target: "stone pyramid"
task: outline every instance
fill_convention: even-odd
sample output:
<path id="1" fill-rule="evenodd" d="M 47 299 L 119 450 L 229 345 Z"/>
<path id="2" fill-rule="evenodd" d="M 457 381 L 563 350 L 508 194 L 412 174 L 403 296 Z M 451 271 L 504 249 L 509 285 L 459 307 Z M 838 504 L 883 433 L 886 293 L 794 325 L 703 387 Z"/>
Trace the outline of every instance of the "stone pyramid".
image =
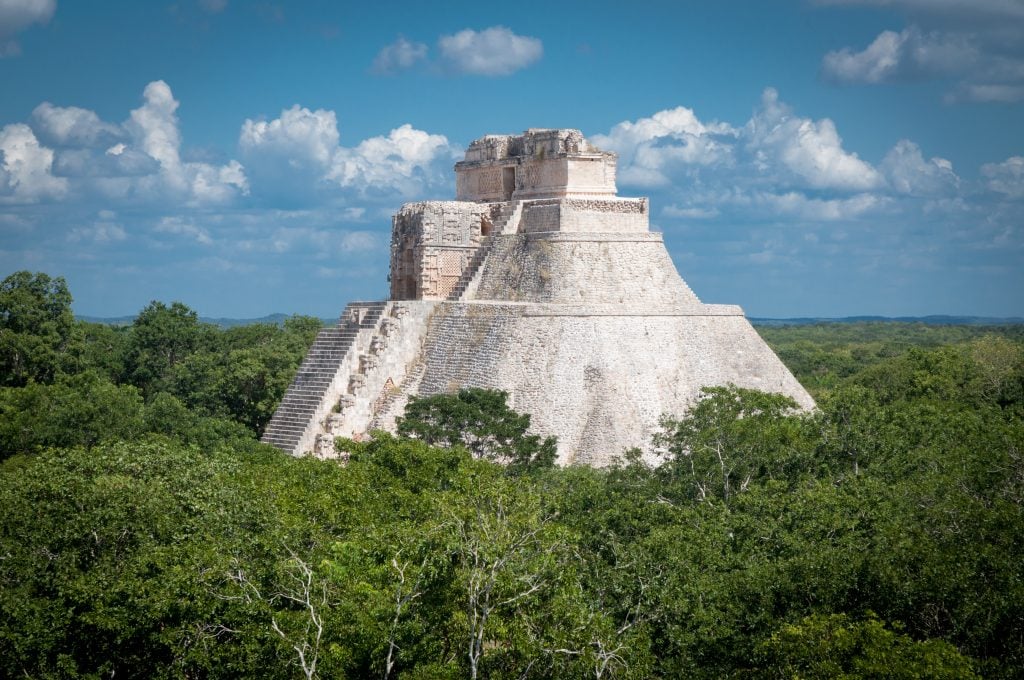
<path id="1" fill-rule="evenodd" d="M 510 407 L 532 415 L 532 429 L 540 435 L 557 435 L 560 464 L 605 465 L 629 447 L 639 447 L 648 454 L 661 414 L 681 415 L 694 403 L 702 386 L 730 384 L 789 395 L 803 408 L 814 407 L 810 396 L 753 329 L 739 306 L 702 303 L 677 273 L 659 233 L 650 232 L 648 199 L 617 197 L 615 185 L 616 156 L 593 147 L 576 129 L 531 129 L 520 135 L 489 135 L 473 142 L 456 168 L 457 200 L 408 203 L 393 217 L 390 300 L 348 304 L 336 326 L 321 331 L 262 439 L 292 454 L 332 455 L 334 436 L 361 438 L 374 429 L 392 430 L 410 396 L 451 392 L 467 386 L 508 391 Z"/>

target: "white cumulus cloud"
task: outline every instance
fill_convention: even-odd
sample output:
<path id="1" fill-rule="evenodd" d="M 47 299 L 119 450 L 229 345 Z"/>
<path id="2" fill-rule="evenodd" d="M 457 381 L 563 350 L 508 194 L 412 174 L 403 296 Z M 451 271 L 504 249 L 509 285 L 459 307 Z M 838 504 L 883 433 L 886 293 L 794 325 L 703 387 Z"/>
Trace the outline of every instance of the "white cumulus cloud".
<path id="1" fill-rule="evenodd" d="M 164 81 L 154 81 L 147 85 L 143 94 L 145 102 L 141 107 L 132 111 L 126 126 L 136 146 L 159 163 L 168 181 L 177 188 L 184 189 L 186 185 L 183 175 L 179 153 L 181 143 L 176 113 L 179 104 L 174 98 L 169 86 Z"/>
<path id="2" fill-rule="evenodd" d="M 955 190 L 960 182 L 953 170 L 952 163 L 946 159 L 934 157 L 926 161 L 919 147 L 909 140 L 900 140 L 881 162 L 880 169 L 885 175 L 892 189 L 898 193 L 917 196 L 945 195 Z"/>
<path id="3" fill-rule="evenodd" d="M 415 129 L 408 123 L 390 131 L 388 136 L 377 136 L 363 141 L 353 149 L 339 148 L 327 178 L 345 187 L 370 188 L 394 188 L 404 195 L 411 195 L 423 184 L 438 180 L 433 165 L 438 159 L 451 159 L 451 151 L 447 137 Z"/>
<path id="4" fill-rule="evenodd" d="M 155 81 L 148 84 L 143 93 L 144 101 L 142 106 L 132 111 L 125 126 L 134 146 L 156 161 L 161 166 L 157 182 L 155 176 L 143 178 L 141 185 L 145 191 L 170 191 L 178 194 L 195 204 L 226 202 L 238 194 L 247 194 L 249 189 L 244 170 L 236 160 L 220 167 L 200 162 L 184 163 L 180 157 L 181 140 L 176 112 L 179 105 L 170 88 L 164 81 Z"/>
<path id="5" fill-rule="evenodd" d="M 68 192 L 68 179 L 52 175 L 54 151 L 41 145 L 29 126 L 22 124 L 9 124 L 0 129 L 0 203 L 34 203 L 44 199 L 59 199 Z"/>
<path id="6" fill-rule="evenodd" d="M 817 189 L 833 189 L 859 191 L 875 188 L 881 183 L 881 176 L 870 164 L 860 159 L 857 154 L 843 150 L 842 142 L 833 122 L 827 118 L 817 121 L 795 116 L 789 107 L 780 101 L 775 90 L 769 87 L 763 94 L 761 107 L 743 129 L 743 137 L 749 150 L 755 154 L 755 163 L 760 170 L 770 174 L 783 169 L 792 175 L 796 182 Z"/>
<path id="7" fill-rule="evenodd" d="M 189 162 L 182 159 L 182 142 L 177 115 L 179 104 L 165 81 L 153 81 L 144 88 L 142 105 L 131 111 L 127 120 L 120 124 L 103 121 L 94 111 L 74 106 L 61 107 L 48 102 L 39 103 L 31 115 L 31 125 L 7 126 L 5 136 L 3 183 L 8 195 L 24 200 L 36 200 L 73 194 L 81 198 L 98 195 L 106 199 L 130 200 L 139 203 L 174 203 L 197 206 L 227 203 L 247 194 L 250 186 L 244 168 L 237 160 L 231 160 L 222 165 L 205 162 Z"/>
<path id="8" fill-rule="evenodd" d="M 934 32 L 927 34 L 912 26 L 900 32 L 885 31 L 878 35 L 872 43 L 860 52 L 845 48 L 827 53 L 823 59 L 822 70 L 826 77 L 843 83 L 878 83 L 923 76 L 955 74 L 970 71 L 980 59 L 979 50 L 966 35 Z"/>
<path id="9" fill-rule="evenodd" d="M 45 138 L 57 144 L 71 146 L 93 146 L 100 143 L 109 143 L 122 137 L 123 133 L 119 126 L 103 122 L 94 111 L 77 107 L 60 107 L 44 101 L 34 109 L 32 116 L 33 128 Z"/>
<path id="10" fill-rule="evenodd" d="M 444 172 L 450 172 L 450 168 L 440 168 L 440 161 L 451 161 L 453 149 L 445 136 L 425 132 L 406 124 L 392 130 L 388 135 L 369 138 L 352 147 L 341 146 L 335 112 L 322 110 L 313 111 L 297 105 L 281 112 L 280 118 L 269 121 L 246 120 L 241 127 L 239 143 L 253 172 L 262 174 L 268 181 L 289 182 L 300 176 L 324 186 L 329 185 L 362 193 L 371 190 L 394 192 L 404 196 L 415 195 L 426 186 L 445 181 Z"/>
<path id="11" fill-rule="evenodd" d="M 56 0 L 0 0 L 0 57 L 13 56 L 20 53 L 20 46 L 12 37 L 34 24 L 44 24 L 48 22 L 56 10 Z"/>
<path id="12" fill-rule="evenodd" d="M 247 119 L 242 126 L 239 143 L 243 151 L 269 153 L 288 157 L 292 163 L 312 163 L 327 168 L 339 146 L 339 135 L 335 112 L 320 109 L 312 111 L 297 104 L 281 112 L 280 117 L 269 122 Z"/>
<path id="13" fill-rule="evenodd" d="M 466 29 L 452 35 L 441 36 L 438 43 L 442 58 L 454 71 L 469 74 L 491 76 L 500 76 L 507 75 L 524 68 L 539 60 L 543 53 L 543 46 L 540 39 L 517 35 L 504 26 L 495 26 L 479 31 Z"/>
<path id="14" fill-rule="evenodd" d="M 990 102 L 1012 102 L 1024 99 L 1024 3 L 1019 0 L 836 0 L 819 4 L 840 5 L 890 5 L 908 15 L 909 25 L 901 31 L 885 30 L 864 48 L 846 46 L 827 53 L 822 59 L 821 72 L 826 79 L 839 83 L 863 83 L 872 84 L 920 79 L 936 79 L 950 82 L 951 86 L 943 98 L 950 103 L 961 101 Z"/>
<path id="15" fill-rule="evenodd" d="M 884 182 L 876 169 L 842 146 L 842 142 L 831 119 L 815 121 L 795 115 L 790 108 L 779 100 L 777 92 L 770 88 L 764 92 L 761 105 L 745 125 L 738 127 L 722 122 L 702 122 L 690 108 L 682 107 L 660 111 L 649 117 L 617 124 L 605 135 L 596 135 L 592 138 L 596 146 L 619 154 L 619 180 L 624 185 L 650 188 L 697 181 L 708 183 L 712 178 L 752 184 L 770 184 L 785 188 L 861 192 L 881 186 Z"/>
<path id="16" fill-rule="evenodd" d="M 823 59 L 823 71 L 826 76 L 843 82 L 859 82 L 878 83 L 890 77 L 900 68 L 902 56 L 901 52 L 905 39 L 901 34 L 891 31 L 883 31 L 870 45 L 860 52 L 855 52 L 849 48 L 845 48 L 827 53 Z"/>
<path id="17" fill-rule="evenodd" d="M 375 58 L 371 68 L 373 72 L 381 74 L 389 74 L 412 67 L 416 63 L 426 58 L 429 49 L 426 44 L 410 41 L 403 36 L 399 36 L 395 42 L 382 48 Z"/>
<path id="18" fill-rule="evenodd" d="M 654 187 L 669 183 L 673 168 L 685 165 L 707 165 L 731 161 L 733 141 L 739 131 L 721 122 L 704 123 L 699 120 L 691 108 L 679 107 L 658 112 L 651 117 L 618 123 L 607 135 L 595 135 L 592 140 L 600 148 L 618 153 L 623 167 L 621 178 L 624 182 L 638 186 Z"/>
<path id="19" fill-rule="evenodd" d="M 961 196 L 961 182 L 950 161 L 940 157 L 926 158 L 917 144 L 901 139 L 876 166 L 845 146 L 833 121 L 827 118 L 816 120 L 801 116 L 780 99 L 775 89 L 767 88 L 749 120 L 741 125 L 702 121 L 694 111 L 682 106 L 616 125 L 606 134 L 590 137 L 596 146 L 617 153 L 619 186 L 645 188 L 662 194 L 662 217 L 682 220 L 737 219 L 755 221 L 783 220 L 788 223 L 819 223 L 861 220 L 867 216 L 902 211 L 918 199 L 945 200 Z M 1012 170 L 991 166 L 991 178 L 1012 194 Z"/>

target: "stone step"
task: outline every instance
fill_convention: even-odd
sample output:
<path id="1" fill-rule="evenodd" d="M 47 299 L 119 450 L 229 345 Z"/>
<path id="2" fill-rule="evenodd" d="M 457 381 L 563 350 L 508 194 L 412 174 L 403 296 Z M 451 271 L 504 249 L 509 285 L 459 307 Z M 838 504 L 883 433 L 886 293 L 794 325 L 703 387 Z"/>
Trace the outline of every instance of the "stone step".
<path id="1" fill-rule="evenodd" d="M 269 436 L 266 435 L 260 440 L 269 443 L 288 442 L 294 445 L 301 437 L 303 433 L 302 431 L 284 430 L 280 430 Z"/>
<path id="2" fill-rule="evenodd" d="M 304 395 L 288 401 L 282 401 L 280 406 L 287 408 L 291 411 L 302 409 L 311 411 L 316 409 L 316 408 L 322 400 L 322 394 L 320 395 Z"/>
<path id="3" fill-rule="evenodd" d="M 330 378 L 316 379 L 312 378 L 293 382 L 290 388 L 298 397 L 305 397 L 318 396 L 323 393 L 330 384 L 332 382 Z"/>
<path id="4" fill-rule="evenodd" d="M 333 377 L 334 371 L 325 367 L 317 370 L 311 370 L 301 371 L 296 374 L 296 378 L 293 380 L 293 384 L 329 375 Z M 342 361 L 339 361 L 335 368 L 335 370 L 339 367 Z"/>
<path id="5" fill-rule="evenodd" d="M 315 408 L 322 399 L 322 392 L 321 394 L 311 395 L 301 395 L 287 401 L 282 400 L 281 406 L 294 410 L 300 408 Z"/>
<path id="6" fill-rule="evenodd" d="M 323 399 L 320 398 L 305 400 L 298 400 L 287 402 L 282 402 L 281 407 L 282 417 L 292 418 L 299 417 L 305 417 L 315 411 Z"/>
<path id="7" fill-rule="evenodd" d="M 261 441 L 274 442 L 284 442 L 289 441 L 295 444 L 300 439 L 304 433 L 305 428 L 299 427 L 297 428 L 284 428 L 276 429 L 273 435 L 264 437 Z"/>
<path id="8" fill-rule="evenodd" d="M 297 435 L 301 435 L 306 426 L 305 422 L 289 421 L 278 422 L 274 432 L 276 435 L 283 436 L 289 433 Z"/>
<path id="9" fill-rule="evenodd" d="M 296 376 L 307 376 L 319 374 L 331 370 L 330 365 L 332 362 L 335 369 L 343 362 L 343 358 L 339 358 L 333 362 L 326 359 L 322 362 L 318 364 L 301 367 Z"/>
<path id="10" fill-rule="evenodd" d="M 322 394 L 316 395 L 303 395 L 290 400 L 281 402 L 281 407 L 289 409 L 293 411 L 299 409 L 315 408 L 322 399 Z"/>

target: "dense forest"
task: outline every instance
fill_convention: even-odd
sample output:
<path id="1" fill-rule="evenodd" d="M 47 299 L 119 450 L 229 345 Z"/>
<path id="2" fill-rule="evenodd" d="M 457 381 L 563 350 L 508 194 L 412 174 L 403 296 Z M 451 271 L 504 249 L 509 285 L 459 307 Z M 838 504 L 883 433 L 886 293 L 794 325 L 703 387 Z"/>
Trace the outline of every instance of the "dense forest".
<path id="1" fill-rule="evenodd" d="M 709 388 L 689 415 L 666 414 L 656 443 L 663 463 L 651 468 L 629 450 L 612 469 L 552 466 L 554 442 L 528 434 L 529 416 L 509 411 L 501 393 L 475 390 L 413 401 L 396 435 L 378 433 L 365 442 L 340 441 L 347 463 L 287 456 L 256 441 L 321 322 L 296 316 L 282 324 L 223 329 L 203 324 L 188 306 L 153 302 L 123 329 L 75 320 L 64 280 L 18 271 L 0 287 L 0 677 L 649 678 L 1016 678 L 1024 672 L 1024 328 L 876 323 L 765 328 L 761 333 L 818 401 L 817 411 L 801 414 L 787 398 L 728 386 Z"/>

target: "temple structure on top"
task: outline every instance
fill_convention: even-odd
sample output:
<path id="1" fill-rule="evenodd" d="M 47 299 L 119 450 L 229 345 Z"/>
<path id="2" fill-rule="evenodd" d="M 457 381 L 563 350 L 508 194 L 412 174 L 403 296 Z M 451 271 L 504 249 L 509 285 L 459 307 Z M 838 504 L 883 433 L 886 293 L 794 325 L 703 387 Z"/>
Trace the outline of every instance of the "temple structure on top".
<path id="1" fill-rule="evenodd" d="M 514 409 L 531 414 L 535 432 L 559 437 L 559 462 L 604 465 L 628 447 L 641 447 L 653 461 L 651 438 L 663 413 L 681 415 L 694 403 L 702 386 L 729 384 L 788 394 L 803 408 L 813 407 L 811 398 L 748 323 L 739 306 L 703 304 L 677 273 L 659 234 L 650 232 L 648 199 L 618 197 L 615 184 L 616 156 L 592 146 L 578 130 L 531 129 L 520 135 L 489 135 L 473 142 L 456 168 L 456 200 L 408 203 L 393 217 L 389 300 L 349 304 L 336 326 L 321 331 L 262 439 L 294 454 L 332 455 L 334 436 L 361 438 L 374 429 L 392 430 L 410 396 L 449 392 L 472 386 L 505 390 Z"/>
<path id="2" fill-rule="evenodd" d="M 455 164 L 457 199 L 461 201 L 488 202 L 548 198 L 585 197 L 614 197 L 616 193 L 615 181 L 616 155 L 595 148 L 576 130 L 545 130 L 531 129 L 521 136 L 489 135 L 473 142 L 467 151 L 465 159 Z"/>

